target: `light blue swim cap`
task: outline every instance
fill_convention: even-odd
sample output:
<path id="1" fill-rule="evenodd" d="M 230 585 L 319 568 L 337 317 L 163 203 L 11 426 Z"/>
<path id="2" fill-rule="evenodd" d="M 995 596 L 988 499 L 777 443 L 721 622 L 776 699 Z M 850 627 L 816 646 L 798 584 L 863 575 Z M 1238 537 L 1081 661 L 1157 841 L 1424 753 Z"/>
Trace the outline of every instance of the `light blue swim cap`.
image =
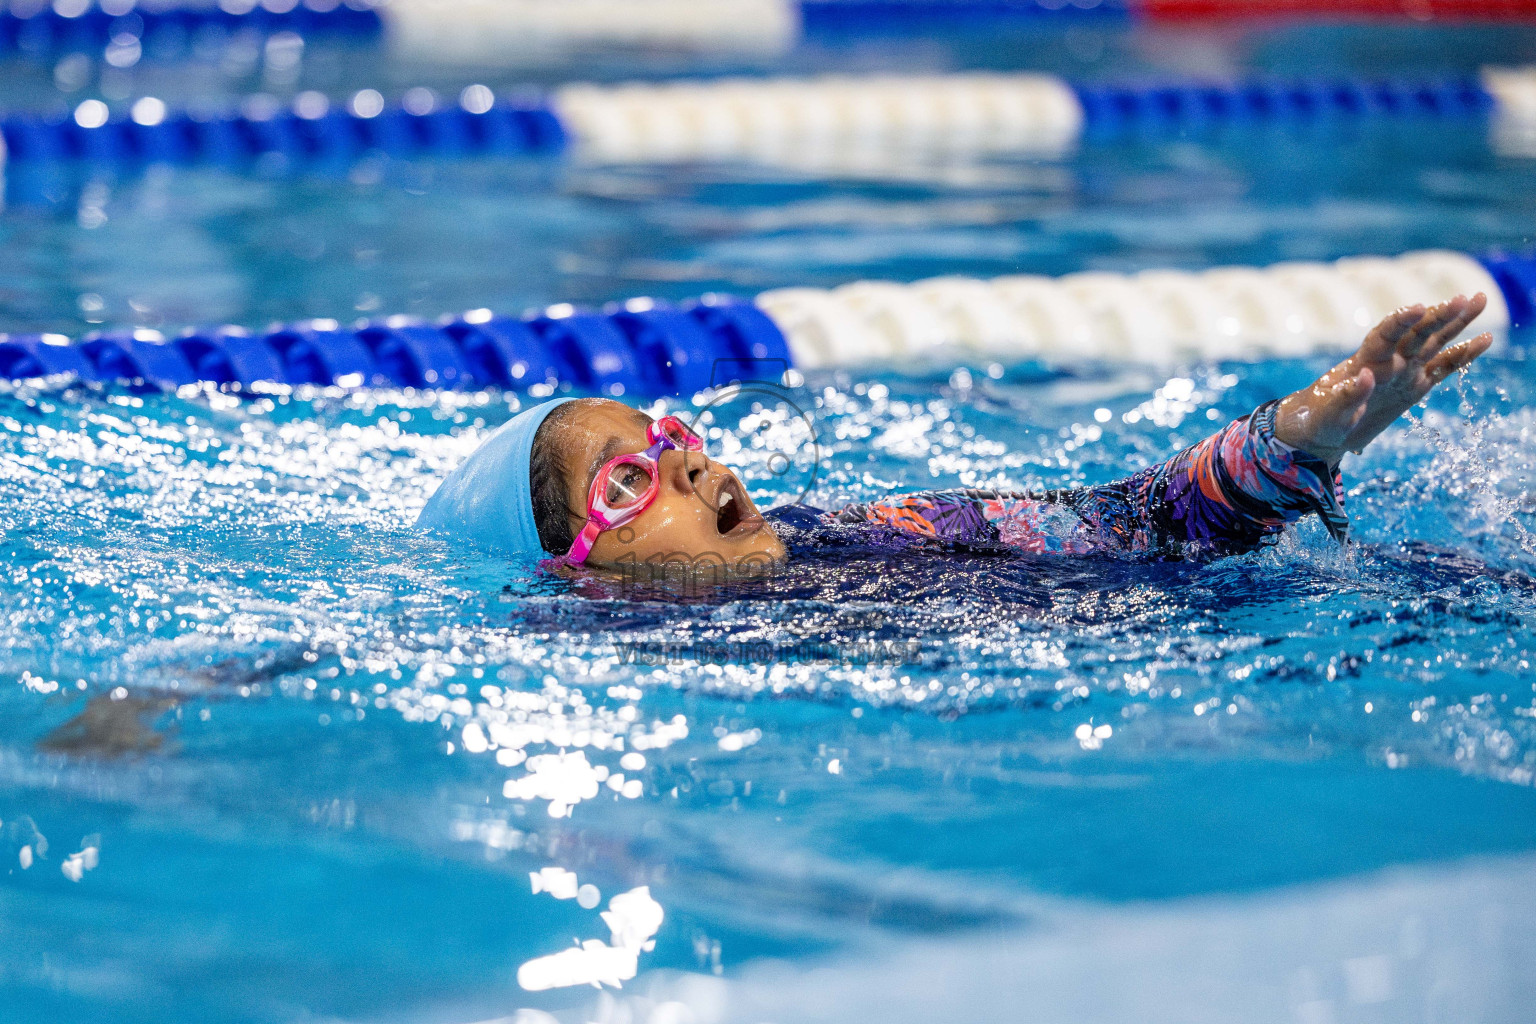
<path id="1" fill-rule="evenodd" d="M 448 536 L 453 541 L 514 555 L 538 556 L 544 553 L 537 532 L 531 494 L 530 463 L 535 436 L 542 423 L 556 409 L 574 399 L 562 398 L 524 410 L 495 431 L 461 464 L 447 476 L 420 513 L 416 526 Z"/>

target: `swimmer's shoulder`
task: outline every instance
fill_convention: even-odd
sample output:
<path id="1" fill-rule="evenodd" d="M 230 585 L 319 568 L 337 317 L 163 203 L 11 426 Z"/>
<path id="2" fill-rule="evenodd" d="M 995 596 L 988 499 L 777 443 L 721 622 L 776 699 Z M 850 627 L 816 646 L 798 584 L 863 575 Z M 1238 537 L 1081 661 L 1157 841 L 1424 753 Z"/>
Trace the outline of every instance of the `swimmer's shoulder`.
<path id="1" fill-rule="evenodd" d="M 789 525 L 807 525 L 821 521 L 828 514 L 827 510 L 809 504 L 796 502 L 767 509 L 762 514 L 769 523 L 783 523 Z"/>

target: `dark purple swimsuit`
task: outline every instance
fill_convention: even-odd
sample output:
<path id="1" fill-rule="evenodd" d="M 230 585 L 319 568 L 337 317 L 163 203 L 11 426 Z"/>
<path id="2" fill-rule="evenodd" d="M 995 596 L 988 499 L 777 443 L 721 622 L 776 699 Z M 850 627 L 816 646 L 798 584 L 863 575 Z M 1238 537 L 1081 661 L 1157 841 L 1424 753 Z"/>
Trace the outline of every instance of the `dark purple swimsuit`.
<path id="1" fill-rule="evenodd" d="M 1043 554 L 1123 553 L 1173 557 L 1213 557 L 1251 550 L 1273 540 L 1286 525 L 1311 512 L 1319 515 L 1335 539 L 1344 540 L 1348 530 L 1338 469 L 1274 437 L 1278 400 L 1264 405 L 1164 463 L 1108 485 L 1036 493 L 948 490 L 917 493 L 828 512 L 797 506 L 773 511 L 774 526 L 791 542 L 856 542 L 847 528 L 857 528 L 858 541 L 879 544 L 882 533 L 892 543 L 955 549 L 1004 550 Z"/>

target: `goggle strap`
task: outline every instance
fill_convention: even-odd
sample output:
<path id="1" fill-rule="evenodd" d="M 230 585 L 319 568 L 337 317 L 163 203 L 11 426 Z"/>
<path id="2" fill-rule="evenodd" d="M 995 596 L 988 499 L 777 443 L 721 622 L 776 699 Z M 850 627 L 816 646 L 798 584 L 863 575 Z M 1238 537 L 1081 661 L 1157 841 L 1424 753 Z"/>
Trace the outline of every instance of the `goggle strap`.
<path id="1" fill-rule="evenodd" d="M 574 540 L 567 554 L 569 560 L 578 563 L 584 563 L 589 556 L 592 548 L 597 538 L 604 528 L 598 520 L 590 519 L 581 532 Z"/>

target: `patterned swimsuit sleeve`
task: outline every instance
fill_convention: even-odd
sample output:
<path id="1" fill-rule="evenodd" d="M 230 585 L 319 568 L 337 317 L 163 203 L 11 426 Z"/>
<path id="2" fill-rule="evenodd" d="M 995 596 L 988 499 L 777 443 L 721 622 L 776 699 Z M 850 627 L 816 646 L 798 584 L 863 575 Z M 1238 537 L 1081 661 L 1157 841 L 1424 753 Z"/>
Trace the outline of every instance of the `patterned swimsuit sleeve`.
<path id="1" fill-rule="evenodd" d="M 1067 504 L 1049 496 L 975 490 L 950 490 L 909 494 L 874 503 L 850 505 L 825 515 L 828 522 L 875 524 L 942 546 L 982 550 L 1003 549 L 1039 554 L 1086 554 L 1100 548 L 1086 533 L 1081 515 Z"/>
<path id="2" fill-rule="evenodd" d="M 828 522 L 877 524 L 950 546 L 1003 548 L 1032 553 L 1083 554 L 1093 552 L 1148 553 L 1169 557 L 1207 557 L 1248 551 L 1272 541 L 1288 524 L 1311 512 L 1319 515 L 1335 539 L 1345 540 L 1348 527 L 1337 469 L 1273 436 L 1278 401 L 1269 403 L 1162 464 L 1110 485 L 1033 494 L 954 490 L 910 494 L 882 502 L 854 505 L 826 514 Z"/>

